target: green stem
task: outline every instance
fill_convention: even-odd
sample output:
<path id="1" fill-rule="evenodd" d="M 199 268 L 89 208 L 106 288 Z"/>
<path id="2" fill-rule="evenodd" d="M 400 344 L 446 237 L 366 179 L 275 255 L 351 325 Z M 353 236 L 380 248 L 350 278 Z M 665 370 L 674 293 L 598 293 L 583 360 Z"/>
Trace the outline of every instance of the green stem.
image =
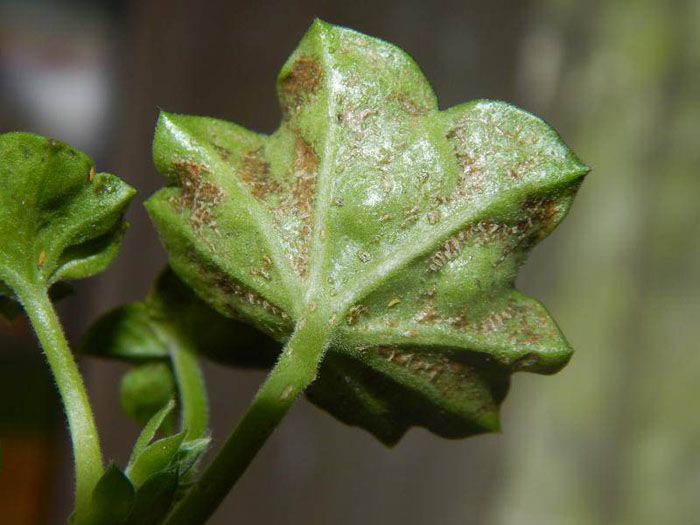
<path id="1" fill-rule="evenodd" d="M 296 330 L 285 347 L 278 361 L 259 390 L 245 414 L 217 455 L 167 521 L 167 525 L 193 525 L 203 523 L 210 517 L 232 488 L 285 415 L 295 400 L 316 377 L 318 367 L 329 341 L 330 324 L 324 317 L 316 316 L 299 322 Z"/>
<path id="2" fill-rule="evenodd" d="M 56 382 L 67 416 L 71 436 L 75 465 L 76 489 L 75 516 L 79 524 L 79 517 L 84 515 L 92 496 L 92 491 L 103 472 L 103 465 L 98 433 L 89 401 L 81 376 L 65 337 L 62 327 L 47 293 L 43 291 L 29 291 L 21 296 L 23 305 L 46 356 Z"/>
<path id="3" fill-rule="evenodd" d="M 184 440 L 191 440 L 204 437 L 207 431 L 209 414 L 206 390 L 202 373 L 197 360 L 196 354 L 189 344 L 173 335 L 175 342 L 169 345 L 172 365 L 179 391 L 180 400 L 182 408 L 182 429 L 188 431 Z"/>

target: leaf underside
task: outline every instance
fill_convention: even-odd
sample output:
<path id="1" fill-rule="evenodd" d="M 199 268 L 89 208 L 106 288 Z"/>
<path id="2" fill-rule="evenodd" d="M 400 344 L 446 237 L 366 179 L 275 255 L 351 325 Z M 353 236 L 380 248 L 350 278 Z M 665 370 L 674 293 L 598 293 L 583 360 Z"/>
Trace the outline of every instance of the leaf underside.
<path id="1" fill-rule="evenodd" d="M 318 380 L 307 391 L 310 399 L 343 421 L 364 427 L 386 443 L 395 443 L 410 425 L 421 425 L 445 437 L 460 437 L 498 429 L 498 409 L 513 371 L 553 373 L 566 364 L 572 351 L 546 310 L 538 302 L 514 290 L 515 273 L 530 249 L 550 233 L 564 217 L 587 170 L 543 121 L 504 102 L 476 101 L 439 112 L 435 95 L 413 59 L 392 45 L 350 30 L 316 21 L 282 69 L 277 85 L 284 117 L 278 130 L 268 137 L 220 120 L 163 113 L 158 122 L 153 150 L 156 167 L 172 181 L 149 200 L 146 206 L 169 252 L 174 272 L 217 312 L 249 324 L 283 344 L 289 338 L 304 311 L 319 309 L 334 327 Z"/>

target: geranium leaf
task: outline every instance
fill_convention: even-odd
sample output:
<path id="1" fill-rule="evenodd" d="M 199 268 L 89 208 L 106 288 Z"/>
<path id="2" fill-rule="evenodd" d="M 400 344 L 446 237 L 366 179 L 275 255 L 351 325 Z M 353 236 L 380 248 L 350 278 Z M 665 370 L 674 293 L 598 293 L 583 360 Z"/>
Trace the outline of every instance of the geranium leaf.
<path id="1" fill-rule="evenodd" d="M 128 521 L 128 525 L 156 525 L 162 522 L 171 506 L 175 496 L 178 486 L 179 476 L 176 468 L 172 468 L 152 474 L 141 486 L 136 493 L 134 506 Z"/>
<path id="2" fill-rule="evenodd" d="M 185 436 L 185 431 L 180 433 L 160 439 L 148 445 L 131 458 L 125 470 L 126 474 L 135 487 L 139 487 L 152 475 L 170 467 L 177 454 Z"/>
<path id="3" fill-rule="evenodd" d="M 207 437 L 205 438 L 201 438 L 190 441 L 186 441 L 182 443 L 180 450 L 176 459 L 178 467 L 178 473 L 181 478 L 192 472 L 193 469 L 201 457 L 207 450 L 211 442 L 211 438 Z"/>
<path id="4" fill-rule="evenodd" d="M 94 163 L 86 155 L 59 141 L 28 133 L 7 133 L 0 136 L 0 244 L 0 282 L 4 283 L 2 294 L 8 296 L 7 290 L 20 297 L 25 290 L 46 290 L 59 281 L 78 279 L 93 275 L 105 269 L 116 255 L 126 225 L 121 217 L 135 191 L 112 174 L 95 173 Z"/>
<path id="5" fill-rule="evenodd" d="M 133 464 L 135 460 L 145 449 L 149 445 L 168 417 L 175 407 L 175 403 L 171 400 L 165 404 L 162 408 L 155 413 L 145 425 L 134 446 L 128 463 Z"/>
<path id="6" fill-rule="evenodd" d="M 199 353 L 217 361 L 238 366 L 265 367 L 272 365 L 279 351 L 279 343 L 262 334 L 248 325 L 223 316 L 212 309 L 190 289 L 167 267 L 159 276 L 145 301 L 120 306 L 98 318 L 90 327 L 80 342 L 79 349 L 81 353 L 101 357 L 115 358 L 137 363 L 168 359 L 171 347 L 185 344 Z"/>
<path id="7" fill-rule="evenodd" d="M 413 60 L 391 44 L 342 28 L 316 21 L 282 69 L 277 83 L 284 117 L 278 130 L 268 137 L 216 119 L 162 113 L 158 124 L 153 149 L 156 167 L 172 181 L 147 202 L 148 210 L 169 252 L 172 268 L 200 297 L 224 315 L 243 320 L 284 344 L 311 314 L 319 330 L 312 342 L 327 349 L 327 358 L 308 394 L 314 401 L 343 420 L 367 428 L 388 444 L 395 442 L 410 425 L 422 425 L 443 436 L 456 437 L 498 429 L 498 408 L 506 393 L 510 374 L 520 370 L 551 374 L 566 364 L 572 351 L 546 310 L 538 302 L 514 290 L 515 273 L 530 249 L 550 233 L 564 217 L 587 170 L 545 122 L 504 102 L 476 101 L 440 112 L 432 89 Z"/>
<path id="8" fill-rule="evenodd" d="M 137 302 L 118 307 L 102 315 L 90 327 L 79 343 L 79 352 L 92 355 L 117 358 L 136 363 L 167 359 L 169 354 L 167 345 L 158 338 L 150 322 L 149 310 L 146 304 Z"/>
<path id="9" fill-rule="evenodd" d="M 94 488 L 86 522 L 92 525 L 119 525 L 125 523 L 134 503 L 135 493 L 134 488 L 124 473 L 114 464 L 110 464 Z"/>

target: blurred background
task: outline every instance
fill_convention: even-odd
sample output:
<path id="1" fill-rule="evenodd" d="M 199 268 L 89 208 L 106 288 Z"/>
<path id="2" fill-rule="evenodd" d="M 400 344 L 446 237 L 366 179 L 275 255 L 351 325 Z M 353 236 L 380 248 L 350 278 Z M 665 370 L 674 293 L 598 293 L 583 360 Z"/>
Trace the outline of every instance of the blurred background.
<path id="1" fill-rule="evenodd" d="M 545 118 L 592 170 L 567 220 L 532 255 L 517 284 L 548 306 L 577 352 L 567 369 L 552 378 L 517 374 L 503 409 L 503 433 L 450 442 L 415 428 L 391 451 L 360 429 L 346 427 L 304 401 L 298 403 L 210 523 L 217 524 L 565 524 L 700 524 L 700 263 L 700 0 L 628 1 L 518 0 L 420 2 L 415 0 L 331 1 L 187 1 L 183 0 L 81 1 L 0 0 L 0 131 L 25 130 L 59 138 L 91 154 L 101 170 L 115 173 L 139 189 L 121 256 L 109 271 L 77 286 L 76 293 L 59 305 L 70 339 L 75 341 L 95 317 L 113 306 L 142 298 L 166 257 L 140 203 L 165 182 L 151 166 L 150 143 L 158 109 L 224 118 L 261 132 L 273 132 L 280 118 L 274 87 L 277 72 L 315 16 L 394 42 L 414 56 L 432 83 L 443 109 L 474 98 L 505 99 Z M 72 501 L 72 461 L 60 405 L 29 328 L 22 320 L 0 326 L 0 436 L 4 462 L 0 478 L 0 523 L 14 524 L 64 523 Z M 107 455 L 123 464 L 139 429 L 118 408 L 118 381 L 124 365 L 84 359 L 81 363 L 94 404 Z M 264 375 L 205 364 L 218 446 L 254 393 Z"/>

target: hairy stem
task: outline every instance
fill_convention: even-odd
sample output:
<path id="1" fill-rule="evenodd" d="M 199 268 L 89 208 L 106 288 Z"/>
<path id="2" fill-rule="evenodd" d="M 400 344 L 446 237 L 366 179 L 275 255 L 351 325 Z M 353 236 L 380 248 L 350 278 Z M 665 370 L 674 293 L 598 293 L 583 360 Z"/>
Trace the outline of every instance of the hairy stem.
<path id="1" fill-rule="evenodd" d="M 166 525 L 192 525 L 206 522 L 239 479 L 268 438 L 283 418 L 297 397 L 316 377 L 318 367 L 326 349 L 331 325 L 322 316 L 310 317 L 305 320 L 300 320 L 295 331 L 285 347 L 278 361 L 259 390 L 248 409 L 217 455 L 169 518 Z"/>
<path id="2" fill-rule="evenodd" d="M 187 431 L 185 441 L 204 437 L 207 432 L 209 413 L 206 391 L 201 370 L 198 363 L 195 351 L 183 340 L 178 338 L 176 343 L 170 345 L 170 351 L 171 361 L 178 386 L 182 411 L 182 428 Z"/>
<path id="3" fill-rule="evenodd" d="M 89 399 L 80 374 L 51 301 L 46 291 L 29 291 L 21 296 L 22 302 L 47 359 L 58 388 L 66 413 L 71 436 L 75 467 L 76 487 L 75 522 L 79 523 L 89 505 L 94 487 L 103 473 L 103 465 L 98 433 Z"/>

